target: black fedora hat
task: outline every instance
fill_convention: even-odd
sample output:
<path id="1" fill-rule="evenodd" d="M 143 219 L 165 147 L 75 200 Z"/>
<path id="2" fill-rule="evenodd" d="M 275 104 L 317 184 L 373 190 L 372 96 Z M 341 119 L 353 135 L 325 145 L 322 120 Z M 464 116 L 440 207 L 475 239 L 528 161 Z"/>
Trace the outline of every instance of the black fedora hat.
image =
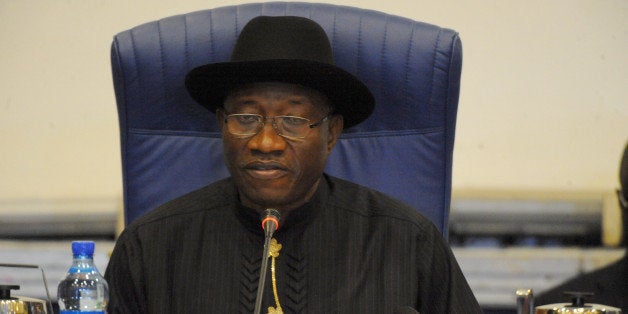
<path id="1" fill-rule="evenodd" d="M 193 69 L 187 75 L 185 83 L 188 91 L 193 99 L 213 112 L 220 108 L 227 94 L 236 87 L 249 83 L 262 82 L 282 82 L 296 84 L 314 89 L 326 95 L 330 100 L 335 112 L 343 116 L 345 129 L 365 120 L 373 112 L 374 98 L 368 88 L 358 79 L 348 72 L 334 65 L 332 49 L 326 34 L 320 26 L 313 21 L 302 17 L 286 16 L 278 17 L 260 16 L 251 20 L 243 29 L 237 40 L 229 62 L 208 64 Z"/>

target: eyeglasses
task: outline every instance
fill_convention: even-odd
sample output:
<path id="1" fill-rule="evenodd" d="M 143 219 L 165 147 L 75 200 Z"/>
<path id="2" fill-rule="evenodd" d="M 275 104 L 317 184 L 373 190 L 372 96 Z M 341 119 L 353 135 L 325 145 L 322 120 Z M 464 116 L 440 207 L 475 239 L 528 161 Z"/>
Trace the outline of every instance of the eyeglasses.
<path id="1" fill-rule="evenodd" d="M 226 115 L 224 122 L 226 123 L 228 132 L 236 136 L 249 137 L 256 135 L 264 126 L 267 120 L 271 120 L 274 128 L 278 135 L 288 139 L 301 139 L 305 138 L 311 129 L 321 125 L 324 121 L 328 120 L 332 113 L 330 113 L 317 122 L 312 124 L 309 119 L 295 116 L 284 116 L 266 117 L 255 114 L 232 114 Z"/>

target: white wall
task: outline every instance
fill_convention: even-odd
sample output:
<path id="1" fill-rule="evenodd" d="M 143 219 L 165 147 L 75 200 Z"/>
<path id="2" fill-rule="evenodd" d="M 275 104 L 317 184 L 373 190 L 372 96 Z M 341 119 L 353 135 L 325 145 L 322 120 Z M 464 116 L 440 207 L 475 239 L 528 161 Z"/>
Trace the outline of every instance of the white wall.
<path id="1" fill-rule="evenodd" d="M 488 1 L 342 0 L 327 2 L 375 9 L 455 29 L 460 32 L 464 49 L 464 63 L 454 163 L 454 190 L 479 189 L 540 190 L 611 190 L 616 187 L 619 158 L 628 134 L 628 0 Z M 141 23 L 176 14 L 248 1 L 161 1 L 145 0 L 71 1 L 0 0 L 0 199 L 119 198 L 121 193 L 121 176 L 116 111 L 109 64 L 109 48 L 113 35 Z"/>

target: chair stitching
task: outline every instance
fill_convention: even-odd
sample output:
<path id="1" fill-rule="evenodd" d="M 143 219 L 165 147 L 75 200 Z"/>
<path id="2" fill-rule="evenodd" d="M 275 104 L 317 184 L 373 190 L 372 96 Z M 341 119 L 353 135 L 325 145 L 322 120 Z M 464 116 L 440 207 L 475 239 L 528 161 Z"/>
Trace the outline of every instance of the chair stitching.
<path id="1" fill-rule="evenodd" d="M 210 9 L 209 14 L 209 51 L 210 57 L 213 61 L 215 53 L 215 48 L 214 41 L 215 41 L 214 34 L 215 36 L 214 29 L 214 11 Z"/>
<path id="2" fill-rule="evenodd" d="M 414 40 L 415 24 L 411 22 L 411 29 L 410 38 L 408 42 L 408 46 L 406 50 L 406 57 L 404 63 L 404 83 L 402 87 L 402 94 L 407 101 L 411 99 L 409 96 L 408 88 L 410 84 L 409 74 L 410 72 L 410 61 L 412 54 L 412 49 L 414 46 Z"/>
<path id="3" fill-rule="evenodd" d="M 240 15 L 240 9 L 243 7 L 241 6 L 237 6 L 235 9 L 234 21 L 235 33 L 237 37 L 239 33 Z"/>
<path id="4" fill-rule="evenodd" d="M 363 54 L 362 55 L 363 39 L 363 14 L 360 14 L 359 19 L 358 29 L 357 40 L 357 48 L 356 46 L 357 51 L 356 53 L 355 68 L 356 76 L 360 77 L 361 69 L 360 64 L 362 63 L 361 61 Z"/>
<path id="5" fill-rule="evenodd" d="M 431 120 L 431 119 L 433 108 L 433 103 L 435 95 L 434 90 L 435 86 L 434 81 L 436 79 L 434 70 L 436 66 L 436 58 L 438 51 L 439 43 L 441 39 L 442 29 L 439 28 L 439 29 L 436 40 L 432 57 L 432 66 L 430 67 L 430 71 L 429 75 L 431 76 L 431 80 L 429 80 L 429 85 L 430 83 L 429 90 L 430 92 L 428 106 L 428 114 L 431 115 L 427 118 Z"/>
<path id="6" fill-rule="evenodd" d="M 388 33 L 389 23 L 388 17 L 386 14 L 384 17 L 384 32 L 382 40 L 382 45 L 379 57 L 380 57 L 380 72 L 378 76 L 380 78 L 380 82 L 381 86 L 385 86 L 386 79 L 386 75 L 387 71 L 384 69 L 387 69 L 385 62 L 386 51 L 387 46 L 386 45 Z"/>
<path id="7" fill-rule="evenodd" d="M 389 137 L 397 137 L 419 135 L 423 134 L 423 135 L 443 132 L 445 127 L 433 127 L 419 130 L 389 131 L 385 131 L 365 132 L 356 134 L 354 133 L 341 134 L 340 139 L 364 138 Z M 213 137 L 220 138 L 222 133 L 218 132 L 189 131 L 185 130 L 157 130 L 137 128 L 130 128 L 128 131 L 129 134 L 163 136 L 182 136 L 205 137 Z"/>
<path id="8" fill-rule="evenodd" d="M 184 57 L 186 69 L 189 69 L 189 64 L 190 58 L 189 54 L 188 29 L 188 14 L 187 14 L 183 16 L 184 34 L 184 53 L 185 57 Z"/>
<path id="9" fill-rule="evenodd" d="M 135 128 L 131 128 L 128 132 L 129 134 L 140 135 L 163 136 L 170 136 L 193 137 L 202 137 L 217 138 L 221 138 L 222 136 L 220 132 L 212 132 L 190 131 L 164 130 L 155 130 Z"/>
<path id="10" fill-rule="evenodd" d="M 161 85 L 165 87 L 159 91 L 162 93 L 168 95 L 169 94 L 167 90 L 171 88 L 171 84 L 165 84 L 164 80 L 166 71 L 166 66 L 164 54 L 164 48 L 163 37 L 162 26 L 163 20 L 159 20 L 157 23 L 157 27 L 159 43 L 159 51 L 160 61 L 159 59 L 161 73 L 160 74 L 160 79 L 162 80 L 162 84 Z"/>

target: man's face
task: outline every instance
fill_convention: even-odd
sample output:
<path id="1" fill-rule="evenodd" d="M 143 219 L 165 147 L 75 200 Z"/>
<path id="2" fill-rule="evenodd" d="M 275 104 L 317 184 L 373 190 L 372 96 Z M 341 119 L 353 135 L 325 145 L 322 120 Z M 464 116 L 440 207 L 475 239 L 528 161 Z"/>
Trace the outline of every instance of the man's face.
<path id="1" fill-rule="evenodd" d="M 318 92 L 295 85 L 282 83 L 258 83 L 245 86 L 230 94 L 225 101 L 224 109 L 217 112 L 218 120 L 222 127 L 225 159 L 229 170 L 236 183 L 241 201 L 244 205 L 261 211 L 267 208 L 276 208 L 285 212 L 298 207 L 309 200 L 318 186 L 329 154 L 342 130 L 342 117 L 336 115 L 325 121 L 319 126 L 309 129 L 303 139 L 290 139 L 280 136 L 274 128 L 269 118 L 259 132 L 251 136 L 241 136 L 232 134 L 228 131 L 225 116 L 232 114 L 256 114 L 264 117 L 287 116 L 295 116 L 309 119 L 311 124 L 318 122 L 330 113 L 330 108 L 326 103 L 325 97 Z"/>

